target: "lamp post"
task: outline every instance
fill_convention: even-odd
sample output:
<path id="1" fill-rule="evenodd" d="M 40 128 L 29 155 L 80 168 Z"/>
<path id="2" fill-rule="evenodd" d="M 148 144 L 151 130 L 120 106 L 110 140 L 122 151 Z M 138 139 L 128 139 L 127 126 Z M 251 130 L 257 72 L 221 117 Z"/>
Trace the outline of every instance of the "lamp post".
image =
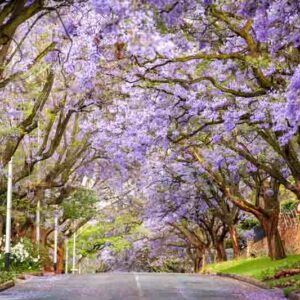
<path id="1" fill-rule="evenodd" d="M 40 204 L 40 200 L 39 198 L 37 202 L 36 213 L 36 244 L 37 242 L 38 252 L 40 249 L 40 208 L 41 202 Z"/>
<path id="2" fill-rule="evenodd" d="M 76 274 L 74 273 L 78 270 L 76 270 L 76 232 L 75 223 L 74 226 L 73 243 L 73 247 L 72 264 L 72 274 Z M 84 176 L 82 180 L 81 186 L 86 187 L 90 189 L 92 188 L 96 181 L 86 176 Z M 80 273 L 80 270 L 79 271 Z"/>
<path id="3" fill-rule="evenodd" d="M 41 202 L 40 195 L 41 197 L 41 192 L 38 192 L 38 197 L 36 209 L 36 241 L 38 249 L 38 252 L 40 252 L 40 212 Z M 38 120 L 37 137 L 37 145 L 39 148 L 40 144 L 40 140 L 41 136 L 40 131 L 40 123 Z M 39 180 L 40 178 L 41 169 L 39 165 L 38 166 L 38 176 Z"/>
<path id="4" fill-rule="evenodd" d="M 69 252 L 68 245 L 68 240 L 66 237 L 65 242 L 65 274 L 68 274 L 68 263 L 69 255 L 68 250 Z"/>
<path id="5" fill-rule="evenodd" d="M 59 212 L 57 206 L 54 213 L 54 253 L 53 260 L 54 270 L 56 273 L 57 269 L 57 257 L 58 239 L 58 222 Z"/>
<path id="6" fill-rule="evenodd" d="M 81 263 L 79 263 L 78 266 L 78 274 L 81 274 Z"/>
<path id="7" fill-rule="evenodd" d="M 74 231 L 73 238 L 73 250 L 72 265 L 72 274 L 75 274 L 76 268 L 76 231 Z"/>
<path id="8" fill-rule="evenodd" d="M 11 237 L 11 220 L 12 200 L 12 182 L 13 176 L 12 171 L 13 173 L 12 164 L 12 158 L 9 162 L 8 167 L 8 173 L 7 194 L 7 203 L 6 224 L 6 229 L 5 250 L 5 270 L 9 272 L 10 263 Z"/>

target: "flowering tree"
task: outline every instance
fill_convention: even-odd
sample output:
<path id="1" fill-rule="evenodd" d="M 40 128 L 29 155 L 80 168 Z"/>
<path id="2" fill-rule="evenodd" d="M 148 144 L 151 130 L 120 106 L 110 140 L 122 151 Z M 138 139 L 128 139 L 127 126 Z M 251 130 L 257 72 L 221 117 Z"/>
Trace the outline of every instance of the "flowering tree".
<path id="1" fill-rule="evenodd" d="M 267 236 L 270 258 L 275 259 L 285 257 L 285 251 L 277 228 L 280 208 L 280 187 L 293 193 L 300 199 L 299 114 L 299 2 L 290 0 L 254 1 L 177 1 L 118 1 L 97 0 L 83 1 L 7 1 L 0 5 L 0 99 L 0 161 L 3 169 L 14 156 L 14 197 L 18 206 L 16 210 L 26 215 L 25 227 L 14 231 L 31 236 L 35 226 L 33 212 L 39 200 L 44 205 L 72 206 L 72 200 L 85 174 L 92 174 L 96 182 L 94 189 L 109 191 L 104 197 L 122 199 L 123 203 L 133 198 L 145 201 L 145 222 L 158 218 L 175 237 L 187 252 L 192 249 L 196 271 L 200 268 L 203 253 L 206 248 L 215 247 L 219 260 L 225 259 L 224 240 L 229 232 L 236 257 L 240 254 L 235 226 L 243 210 L 252 214 L 259 220 Z M 7 175 L 3 171 L 0 175 L 0 197 L 5 196 Z M 70 214 L 61 222 L 71 235 Z M 45 199 L 45 191 L 51 191 L 52 199 Z M 83 218 L 76 229 L 88 220 Z"/>
<path id="2" fill-rule="evenodd" d="M 168 51 L 160 52 L 158 48 L 146 53 L 133 53 L 137 67 L 133 84 L 143 89 L 159 91 L 166 97 L 173 98 L 179 109 L 174 111 L 176 121 L 170 137 L 176 144 L 188 139 L 202 137 L 214 144 L 222 145 L 237 153 L 269 176 L 270 180 L 263 180 L 257 190 L 261 199 L 265 197 L 264 204 L 258 204 L 256 214 L 265 207 L 264 214 L 260 216 L 269 240 L 271 258 L 279 258 L 285 255 L 277 233 L 273 229 L 277 227 L 279 209 L 277 193 L 279 183 L 297 194 L 297 159 L 296 144 L 298 127 L 295 107 L 296 96 L 298 92 L 297 77 L 298 71 L 297 50 L 299 38 L 297 32 L 299 6 L 298 2 L 289 2 L 287 6 L 282 7 L 282 3 L 278 1 L 267 1 L 259 5 L 252 1 L 244 1 L 237 4 L 225 1 L 217 4 L 211 1 L 182 3 L 174 1 L 173 6 L 162 1 L 150 3 L 159 17 L 160 36 L 169 38 Z M 255 211 L 251 205 L 240 205 L 246 201 L 238 203 L 240 208 Z M 257 156 L 258 151 L 264 151 L 268 156 Z M 229 197 L 228 188 L 224 196 L 231 200 L 235 197 Z M 147 22 L 147 30 L 153 25 Z M 294 185 L 287 177 L 293 178 Z M 234 194 L 232 188 L 229 193 Z"/>

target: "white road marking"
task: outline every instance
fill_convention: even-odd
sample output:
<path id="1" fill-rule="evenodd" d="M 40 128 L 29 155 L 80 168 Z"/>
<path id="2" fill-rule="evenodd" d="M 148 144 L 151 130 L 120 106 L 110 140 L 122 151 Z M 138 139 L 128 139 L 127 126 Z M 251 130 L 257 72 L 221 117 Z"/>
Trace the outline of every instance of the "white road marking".
<path id="1" fill-rule="evenodd" d="M 144 296 L 141 286 L 140 279 L 138 274 L 134 273 L 134 275 L 138 291 L 138 293 L 139 297 L 143 297 Z"/>

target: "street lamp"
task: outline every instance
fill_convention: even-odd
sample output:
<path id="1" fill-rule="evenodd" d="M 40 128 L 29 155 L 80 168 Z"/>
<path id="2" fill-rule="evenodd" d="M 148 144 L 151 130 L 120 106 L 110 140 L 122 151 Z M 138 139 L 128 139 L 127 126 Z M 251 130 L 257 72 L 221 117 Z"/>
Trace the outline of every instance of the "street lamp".
<path id="1" fill-rule="evenodd" d="M 69 252 L 68 245 L 68 240 L 66 237 L 65 242 L 65 274 L 68 274 L 68 263 L 69 255 L 68 250 Z"/>
<path id="2" fill-rule="evenodd" d="M 36 244 L 37 242 L 38 252 L 40 249 L 40 208 L 41 202 L 40 204 L 40 200 L 39 198 L 37 202 L 36 213 Z"/>
<path id="3" fill-rule="evenodd" d="M 38 192 L 38 196 L 36 210 L 36 241 L 38 249 L 38 252 L 40 252 L 40 231 L 41 207 L 41 195 L 45 194 L 42 192 Z M 38 120 L 37 137 L 37 145 L 39 148 L 40 144 L 41 136 L 40 127 L 40 123 Z M 38 177 L 40 180 L 41 174 L 41 168 L 39 163 L 38 168 Z"/>
<path id="4" fill-rule="evenodd" d="M 76 268 L 76 231 L 74 231 L 73 238 L 73 250 L 72 265 L 72 274 L 75 274 Z"/>
<path id="5" fill-rule="evenodd" d="M 5 250 L 5 270 L 9 272 L 10 262 L 10 257 L 11 243 L 10 245 L 11 239 L 11 220 L 12 200 L 12 182 L 13 176 L 12 171 L 13 173 L 12 166 L 12 157 L 8 165 L 8 173 L 7 194 L 7 203 L 6 224 L 6 229 Z"/>
<path id="6" fill-rule="evenodd" d="M 56 273 L 57 269 L 57 258 L 58 234 L 58 224 L 59 212 L 57 206 L 54 212 L 54 253 L 53 260 L 54 270 Z"/>

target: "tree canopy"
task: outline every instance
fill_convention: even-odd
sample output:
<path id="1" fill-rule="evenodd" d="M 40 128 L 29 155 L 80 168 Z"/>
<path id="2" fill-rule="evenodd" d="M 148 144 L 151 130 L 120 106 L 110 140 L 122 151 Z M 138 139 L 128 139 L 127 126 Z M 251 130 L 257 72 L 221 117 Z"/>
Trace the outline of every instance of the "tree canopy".
<path id="1" fill-rule="evenodd" d="M 28 236 L 34 239 L 36 204 L 41 201 L 43 217 L 43 243 L 50 247 L 47 241 L 52 238 L 53 225 L 50 221 L 54 209 L 60 209 L 59 223 L 64 237 L 69 237 L 80 228 L 88 225 L 82 234 L 82 256 L 108 248 L 117 252 L 121 249 L 129 255 L 138 256 L 134 244 L 142 241 L 144 254 L 153 250 L 151 246 L 157 238 L 161 251 L 172 250 L 170 255 L 190 257 L 196 271 L 201 267 L 204 254 L 214 249 L 218 260 L 226 259 L 225 242 L 230 237 L 235 257 L 239 255 L 241 249 L 237 227 L 245 218 L 257 219 L 267 238 L 270 258 L 275 259 L 286 257 L 278 228 L 281 202 L 287 197 L 300 200 L 300 151 L 299 111 L 300 71 L 299 64 L 300 36 L 299 1 L 293 0 L 190 0 L 126 0 L 19 1 L 10 0 L 0 3 L 0 168 L 0 236 L 4 231 L 5 201 L 8 162 L 13 158 L 14 238 Z M 110 210 L 112 221 L 100 221 L 102 207 Z M 88 186 L 82 187 L 85 176 L 93 183 Z M 136 234 L 136 227 L 144 227 L 147 232 Z M 127 212 L 116 217 L 116 208 Z M 127 216 L 134 227 L 127 229 Z M 98 220 L 97 226 L 89 223 L 94 219 Z"/>

